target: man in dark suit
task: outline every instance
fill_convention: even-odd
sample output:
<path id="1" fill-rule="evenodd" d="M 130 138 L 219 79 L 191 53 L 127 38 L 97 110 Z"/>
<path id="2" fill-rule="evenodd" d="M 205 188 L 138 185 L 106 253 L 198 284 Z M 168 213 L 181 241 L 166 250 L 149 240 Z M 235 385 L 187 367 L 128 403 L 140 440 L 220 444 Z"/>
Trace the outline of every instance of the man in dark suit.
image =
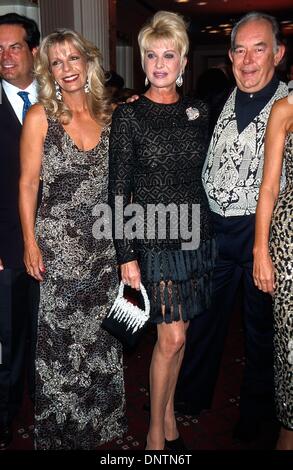
<path id="1" fill-rule="evenodd" d="M 40 34 L 36 24 L 33 20 L 13 13 L 0 16 L 0 74 L 1 78 L 0 125 L 0 310 L 0 339 L 2 356 L 0 362 L 0 451 L 8 446 L 12 438 L 12 422 L 20 408 L 23 396 L 25 372 L 27 366 L 29 392 L 32 399 L 34 394 L 34 360 L 39 289 L 38 283 L 26 273 L 23 261 L 23 242 L 18 210 L 19 145 L 22 124 L 27 108 L 37 100 L 37 87 L 32 75 L 34 57 L 39 43 Z"/>

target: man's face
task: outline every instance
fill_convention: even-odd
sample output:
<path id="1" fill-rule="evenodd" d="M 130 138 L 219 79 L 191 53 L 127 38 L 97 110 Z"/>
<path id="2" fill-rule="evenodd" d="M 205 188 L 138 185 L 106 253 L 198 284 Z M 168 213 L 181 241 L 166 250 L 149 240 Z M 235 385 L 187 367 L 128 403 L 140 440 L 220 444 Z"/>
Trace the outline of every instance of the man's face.
<path id="1" fill-rule="evenodd" d="M 8 82 L 22 89 L 26 88 L 32 81 L 33 57 L 36 51 L 36 48 L 31 51 L 28 46 L 27 42 L 25 41 L 26 33 L 23 27 L 18 25 L 0 25 L 0 76 Z"/>
<path id="2" fill-rule="evenodd" d="M 240 90 L 253 93 L 259 91 L 267 85 L 273 77 L 275 68 L 280 61 L 284 53 L 284 47 L 280 46 L 274 52 L 274 38 L 271 24 L 266 20 L 254 20 L 240 26 L 236 35 L 235 42 L 235 51 L 229 51 L 229 55 L 232 62 L 232 66 L 237 85 Z"/>

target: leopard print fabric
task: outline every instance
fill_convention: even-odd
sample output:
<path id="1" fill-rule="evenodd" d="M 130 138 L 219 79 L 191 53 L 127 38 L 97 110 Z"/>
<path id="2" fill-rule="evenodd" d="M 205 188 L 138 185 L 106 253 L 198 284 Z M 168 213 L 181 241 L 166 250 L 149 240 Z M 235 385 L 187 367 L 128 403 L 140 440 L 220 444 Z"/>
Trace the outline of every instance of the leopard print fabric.
<path id="1" fill-rule="evenodd" d="M 271 229 L 271 254 L 275 268 L 276 282 L 276 287 L 274 297 L 274 326 L 275 330 L 274 339 L 274 345 L 275 349 L 274 354 L 275 386 L 277 413 L 278 418 L 284 427 L 293 430 L 293 162 L 292 158 L 293 142 L 293 133 L 291 132 L 287 137 L 284 156 L 286 168 L 286 188 L 280 195 L 274 211 Z"/>

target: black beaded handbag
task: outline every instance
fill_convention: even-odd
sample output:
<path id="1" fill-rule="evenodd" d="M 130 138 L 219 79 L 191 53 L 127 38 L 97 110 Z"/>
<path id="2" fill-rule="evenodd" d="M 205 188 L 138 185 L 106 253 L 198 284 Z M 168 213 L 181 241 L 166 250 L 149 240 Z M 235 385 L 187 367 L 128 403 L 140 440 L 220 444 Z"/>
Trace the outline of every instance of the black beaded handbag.
<path id="1" fill-rule="evenodd" d="M 117 338 L 125 347 L 132 348 L 136 346 L 144 331 L 150 316 L 150 303 L 144 286 L 140 283 L 140 292 L 143 298 L 144 304 L 144 310 L 132 303 L 123 296 L 125 284 L 121 281 L 117 297 L 107 316 L 103 319 L 101 326 L 113 336 Z"/>

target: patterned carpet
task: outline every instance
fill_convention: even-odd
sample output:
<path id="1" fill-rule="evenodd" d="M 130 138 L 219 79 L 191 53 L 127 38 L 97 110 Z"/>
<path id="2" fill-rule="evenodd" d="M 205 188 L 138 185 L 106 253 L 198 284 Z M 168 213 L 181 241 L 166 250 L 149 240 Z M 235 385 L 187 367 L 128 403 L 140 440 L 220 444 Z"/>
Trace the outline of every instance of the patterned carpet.
<path id="1" fill-rule="evenodd" d="M 177 414 L 178 428 L 189 449 L 198 450 L 242 450 L 247 449 L 268 450 L 274 448 L 278 429 L 271 423 L 267 423 L 262 430 L 260 437 L 250 445 L 232 440 L 232 431 L 239 415 L 239 397 L 240 381 L 244 365 L 243 348 L 243 335 L 241 321 L 238 315 L 233 315 L 226 344 L 212 409 L 203 411 L 198 417 Z M 101 447 L 100 450 L 143 450 L 148 426 L 148 412 L 144 410 L 144 405 L 148 403 L 148 371 L 152 350 L 155 340 L 155 331 L 151 328 L 146 333 L 137 350 L 131 354 L 125 354 L 125 371 L 128 421 L 129 426 L 127 434 L 121 438 Z M 29 400 L 25 399 L 21 412 L 15 425 L 14 439 L 10 450 L 33 450 L 33 418 L 32 407 Z"/>

